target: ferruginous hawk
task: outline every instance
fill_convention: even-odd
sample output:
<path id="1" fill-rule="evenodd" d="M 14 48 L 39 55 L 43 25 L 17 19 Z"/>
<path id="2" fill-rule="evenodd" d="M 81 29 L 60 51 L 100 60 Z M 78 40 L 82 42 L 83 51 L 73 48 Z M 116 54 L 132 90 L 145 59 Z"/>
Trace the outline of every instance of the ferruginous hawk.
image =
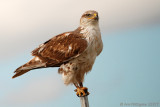
<path id="1" fill-rule="evenodd" d="M 97 56 L 101 53 L 103 47 L 103 43 L 102 43 L 100 30 L 99 25 L 99 19 L 98 14 L 97 12 L 93 10 L 89 10 L 84 13 L 81 18 L 79 27 L 75 30 L 70 32 L 66 32 L 58 35 L 52 38 L 39 46 L 39 47 L 32 51 L 32 56 L 33 54 L 34 58 L 25 64 L 21 66 L 14 71 L 15 75 L 11 78 L 15 78 L 31 70 L 36 69 L 50 67 L 59 67 L 58 73 L 62 74 L 62 77 L 66 85 L 70 84 L 74 84 L 75 85 L 77 89 L 75 90 L 77 95 L 80 96 L 85 96 L 89 94 L 87 87 L 83 87 L 83 83 L 85 74 L 91 71 L 93 65 Z"/>

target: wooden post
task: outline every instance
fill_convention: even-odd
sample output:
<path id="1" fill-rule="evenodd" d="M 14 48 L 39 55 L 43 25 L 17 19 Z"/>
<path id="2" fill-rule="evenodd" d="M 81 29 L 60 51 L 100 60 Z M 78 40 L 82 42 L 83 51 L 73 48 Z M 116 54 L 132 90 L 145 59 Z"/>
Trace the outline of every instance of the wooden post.
<path id="1" fill-rule="evenodd" d="M 85 97 L 80 97 L 81 105 L 81 107 L 89 107 L 88 96 L 83 96 Z"/>

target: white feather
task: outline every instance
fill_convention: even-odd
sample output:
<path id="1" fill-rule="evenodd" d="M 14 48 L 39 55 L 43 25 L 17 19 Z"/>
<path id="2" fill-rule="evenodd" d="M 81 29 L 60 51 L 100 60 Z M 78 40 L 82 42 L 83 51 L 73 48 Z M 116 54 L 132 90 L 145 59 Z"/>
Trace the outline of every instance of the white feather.
<path id="1" fill-rule="evenodd" d="M 39 61 L 40 60 L 39 57 L 35 57 L 35 61 Z"/>
<path id="2" fill-rule="evenodd" d="M 70 33 L 65 33 L 66 36 L 70 35 Z"/>

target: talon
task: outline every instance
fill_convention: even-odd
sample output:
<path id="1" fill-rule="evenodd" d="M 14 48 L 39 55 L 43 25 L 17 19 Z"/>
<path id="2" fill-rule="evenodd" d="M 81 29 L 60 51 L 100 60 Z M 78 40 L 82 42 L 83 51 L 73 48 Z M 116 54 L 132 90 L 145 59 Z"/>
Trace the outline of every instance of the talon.
<path id="1" fill-rule="evenodd" d="M 77 92 L 77 89 L 73 90 L 76 92 Z"/>
<path id="2" fill-rule="evenodd" d="M 83 97 L 86 96 L 90 94 L 88 91 L 88 88 L 84 87 L 76 87 L 78 88 L 73 91 L 78 92 L 75 94 L 79 97 Z"/>

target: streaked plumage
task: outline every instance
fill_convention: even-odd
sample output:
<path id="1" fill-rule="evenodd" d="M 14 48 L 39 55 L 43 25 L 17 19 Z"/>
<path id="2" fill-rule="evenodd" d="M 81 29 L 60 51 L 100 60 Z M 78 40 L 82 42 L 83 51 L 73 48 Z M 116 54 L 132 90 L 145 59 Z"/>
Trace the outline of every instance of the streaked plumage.
<path id="1" fill-rule="evenodd" d="M 92 10 L 85 12 L 82 16 L 80 20 L 80 26 L 75 30 L 70 32 L 66 32 L 58 35 L 52 38 L 39 46 L 39 47 L 32 51 L 32 55 L 35 57 L 30 61 L 17 69 L 16 68 L 15 75 L 12 77 L 14 78 L 23 74 L 33 69 L 51 67 L 59 67 L 59 68 L 58 72 L 63 75 L 62 76 L 65 84 L 74 84 L 77 86 L 83 83 L 85 73 L 89 72 L 91 70 L 95 60 L 97 56 L 101 53 L 103 46 L 101 38 L 101 35 L 99 27 L 98 18 L 98 13 Z"/>

